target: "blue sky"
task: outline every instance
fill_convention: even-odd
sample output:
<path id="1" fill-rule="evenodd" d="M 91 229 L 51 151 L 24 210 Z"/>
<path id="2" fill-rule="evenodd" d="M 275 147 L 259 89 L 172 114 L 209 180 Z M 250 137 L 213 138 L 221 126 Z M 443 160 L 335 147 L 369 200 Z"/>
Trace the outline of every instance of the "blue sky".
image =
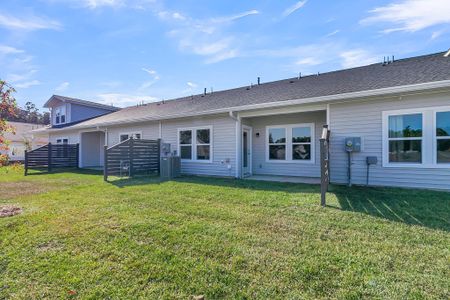
<path id="1" fill-rule="evenodd" d="M 16 98 L 21 106 L 29 100 L 40 106 L 54 93 L 121 106 L 133 105 L 141 101 L 147 102 L 201 93 L 204 88 L 219 90 L 255 83 L 259 75 L 264 82 L 297 76 L 299 72 L 307 74 L 357 66 L 382 61 L 383 56 L 394 55 L 398 58 L 443 51 L 450 47 L 450 0 L 411 0 L 319 1 L 263 0 L 259 1 L 153 0 L 2 0 L 0 6 L 0 78 L 8 80 L 17 90 Z"/>

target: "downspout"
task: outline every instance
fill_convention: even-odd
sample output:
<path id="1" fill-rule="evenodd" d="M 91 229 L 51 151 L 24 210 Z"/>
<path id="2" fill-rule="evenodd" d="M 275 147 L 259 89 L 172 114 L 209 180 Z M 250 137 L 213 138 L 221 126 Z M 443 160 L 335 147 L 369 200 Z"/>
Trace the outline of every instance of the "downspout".
<path id="1" fill-rule="evenodd" d="M 241 167 L 240 160 L 240 151 L 241 147 L 240 143 L 241 139 L 240 140 L 241 133 L 240 135 L 241 123 L 241 119 L 238 114 L 235 116 L 233 112 L 234 111 L 229 111 L 229 117 L 234 120 L 236 121 L 236 125 L 235 130 L 236 130 L 235 134 L 236 138 L 235 143 L 236 146 L 235 157 L 236 166 L 235 175 L 236 178 L 240 178 L 240 165 Z"/>
<path id="2" fill-rule="evenodd" d="M 159 121 L 159 139 L 162 139 L 162 121 Z"/>

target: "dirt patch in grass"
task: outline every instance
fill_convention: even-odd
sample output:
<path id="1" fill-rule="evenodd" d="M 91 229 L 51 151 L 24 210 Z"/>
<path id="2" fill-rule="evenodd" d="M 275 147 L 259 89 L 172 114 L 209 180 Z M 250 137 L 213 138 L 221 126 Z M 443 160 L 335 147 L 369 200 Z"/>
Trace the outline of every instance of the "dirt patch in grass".
<path id="1" fill-rule="evenodd" d="M 22 213 L 22 209 L 20 207 L 12 205 L 0 205 L 0 218 L 13 216 Z"/>

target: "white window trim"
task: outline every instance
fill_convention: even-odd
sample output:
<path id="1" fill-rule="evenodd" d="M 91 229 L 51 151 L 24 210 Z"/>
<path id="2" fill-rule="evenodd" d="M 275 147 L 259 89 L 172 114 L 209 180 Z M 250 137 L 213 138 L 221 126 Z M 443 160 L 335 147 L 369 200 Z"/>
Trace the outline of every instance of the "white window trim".
<path id="1" fill-rule="evenodd" d="M 180 134 L 181 131 L 186 131 L 190 130 L 192 133 L 191 151 L 191 155 L 192 159 L 181 159 L 182 162 L 208 163 L 213 163 L 213 126 L 210 125 L 208 126 L 189 127 L 183 128 L 178 128 L 177 133 L 177 147 L 178 155 L 182 156 L 181 155 Z M 210 152 L 210 159 L 208 160 L 198 160 L 197 157 L 197 145 L 207 145 L 209 144 L 197 144 L 196 141 L 196 132 L 197 130 L 201 130 L 203 129 L 209 129 L 210 131 L 210 144 L 209 142 Z"/>
<path id="2" fill-rule="evenodd" d="M 436 116 L 437 112 L 441 112 L 450 111 L 450 106 L 441 106 L 439 107 L 427 107 L 412 109 L 407 109 L 387 111 L 382 111 L 382 149 L 383 167 L 388 168 L 431 168 L 435 169 L 450 168 L 450 164 L 441 163 L 437 164 L 437 141 L 436 130 L 437 120 Z M 422 114 L 422 127 L 423 132 L 422 139 L 422 163 L 393 163 L 389 162 L 389 141 L 388 134 L 389 116 L 403 115 L 407 115 L 410 114 Z M 399 138 L 400 140 L 411 139 L 416 139 L 414 138 Z"/>
<path id="3" fill-rule="evenodd" d="M 283 163 L 306 164 L 315 164 L 315 123 L 302 123 L 298 124 L 288 124 L 282 125 L 266 126 L 265 149 L 266 163 Z M 298 127 L 309 127 L 311 131 L 311 156 L 310 160 L 292 160 L 292 129 Z M 284 128 L 286 131 L 286 160 L 269 160 L 269 130 L 277 128 Z"/>
<path id="4" fill-rule="evenodd" d="M 142 132 L 143 131 L 133 131 L 131 132 L 120 132 L 119 135 L 119 143 L 121 143 L 121 136 L 124 135 L 128 135 L 128 138 L 130 138 L 130 136 L 133 136 L 134 139 L 136 134 L 140 134 L 140 139 L 143 139 Z"/>
<path id="5" fill-rule="evenodd" d="M 64 141 L 62 140 L 67 139 L 67 144 L 69 144 L 69 138 L 67 137 L 59 137 L 55 138 L 55 144 L 64 144 L 63 142 L 61 143 L 56 142 L 59 140 Z"/>
<path id="6" fill-rule="evenodd" d="M 66 105 L 62 105 L 55 108 L 54 123 L 56 125 L 64 124 L 68 123 L 67 114 L 67 107 Z M 60 122 L 58 123 L 56 122 L 57 118 L 58 111 L 60 114 Z M 61 116 L 64 116 L 64 122 L 61 122 Z M 64 111 L 64 114 L 61 112 Z"/>

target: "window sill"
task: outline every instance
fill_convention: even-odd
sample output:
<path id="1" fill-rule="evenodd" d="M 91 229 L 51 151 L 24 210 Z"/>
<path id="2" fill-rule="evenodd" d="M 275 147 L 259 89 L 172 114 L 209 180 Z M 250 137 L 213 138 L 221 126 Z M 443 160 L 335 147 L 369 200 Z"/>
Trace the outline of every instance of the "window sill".
<path id="1" fill-rule="evenodd" d="M 446 164 L 407 164 L 401 163 L 397 164 L 389 163 L 384 163 L 382 168 L 392 168 L 411 169 L 450 169 L 450 163 Z"/>
<path id="2" fill-rule="evenodd" d="M 315 164 L 315 161 L 311 160 L 267 160 L 266 158 L 266 163 L 274 163 L 291 164 L 311 164 L 309 165 Z"/>
<path id="3" fill-rule="evenodd" d="M 181 159 L 181 162 L 190 163 L 198 163 L 207 164 L 211 164 L 214 162 L 211 160 L 193 160 L 185 159 Z"/>

